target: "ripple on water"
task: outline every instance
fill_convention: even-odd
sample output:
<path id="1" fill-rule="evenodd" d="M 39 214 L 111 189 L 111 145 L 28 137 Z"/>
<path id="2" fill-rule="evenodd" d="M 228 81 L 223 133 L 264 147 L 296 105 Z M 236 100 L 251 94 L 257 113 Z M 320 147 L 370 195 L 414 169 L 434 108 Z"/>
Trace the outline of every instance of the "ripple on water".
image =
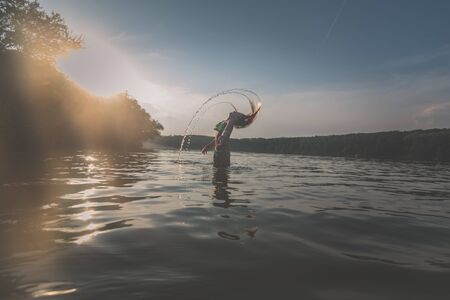
<path id="1" fill-rule="evenodd" d="M 153 153 L 107 154 L 96 152 L 46 160 L 48 170 L 38 178 L 4 184 L 0 187 L 0 237 L 3 242 L 0 277 L 7 282 L 5 292 L 0 292 L 0 298 L 20 294 L 38 298 L 94 298 L 106 292 L 113 298 L 140 298 L 192 294 L 205 299 L 212 291 L 228 297 L 234 294 L 219 283 L 232 282 L 234 287 L 250 298 L 266 298 L 277 289 L 314 299 L 336 299 L 327 287 L 335 286 L 344 295 L 358 295 L 357 299 L 368 298 L 375 290 L 379 298 L 418 299 L 427 291 L 432 299 L 444 299 L 450 292 L 444 283 L 450 275 L 450 173 L 448 165 L 420 164 L 323 157 L 235 153 L 232 158 L 233 166 L 226 171 L 211 168 L 209 159 L 197 153 L 184 152 L 184 164 L 177 165 L 177 151 L 162 151 Z M 408 278 L 422 282 L 422 286 L 411 286 L 397 278 Z"/>

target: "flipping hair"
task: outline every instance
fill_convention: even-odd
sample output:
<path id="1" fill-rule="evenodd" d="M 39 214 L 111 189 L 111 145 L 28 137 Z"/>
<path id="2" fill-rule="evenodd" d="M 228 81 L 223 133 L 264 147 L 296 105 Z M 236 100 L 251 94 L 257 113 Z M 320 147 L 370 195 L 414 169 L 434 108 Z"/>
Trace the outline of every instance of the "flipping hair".
<path id="1" fill-rule="evenodd" d="M 241 118 L 240 118 L 234 123 L 234 127 L 238 129 L 244 128 L 247 127 L 253 123 L 260 110 L 261 106 L 259 103 L 257 106 L 252 106 L 252 113 L 251 113 L 247 115 L 242 114 Z"/>

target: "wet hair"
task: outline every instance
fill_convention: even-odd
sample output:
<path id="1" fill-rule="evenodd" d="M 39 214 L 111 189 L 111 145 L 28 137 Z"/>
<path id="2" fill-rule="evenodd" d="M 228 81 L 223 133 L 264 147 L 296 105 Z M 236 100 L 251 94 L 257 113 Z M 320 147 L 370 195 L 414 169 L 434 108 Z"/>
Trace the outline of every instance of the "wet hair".
<path id="1" fill-rule="evenodd" d="M 258 106 L 253 112 L 247 115 L 243 114 L 241 114 L 241 117 L 235 121 L 234 126 L 235 128 L 239 128 L 238 129 L 247 127 L 253 123 L 256 118 L 256 117 L 260 110 L 261 106 Z"/>

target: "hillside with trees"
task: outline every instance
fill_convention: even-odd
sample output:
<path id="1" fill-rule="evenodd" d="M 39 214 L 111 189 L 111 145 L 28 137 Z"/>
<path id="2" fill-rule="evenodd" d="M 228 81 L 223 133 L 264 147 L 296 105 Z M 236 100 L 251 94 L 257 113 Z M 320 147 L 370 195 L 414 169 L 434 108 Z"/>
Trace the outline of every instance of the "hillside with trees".
<path id="1" fill-rule="evenodd" d="M 72 34 L 58 13 L 47 14 L 36 1 L 20 0 L 0 1 L 0 164 L 3 170 L 14 167 L 27 158 L 41 158 L 51 154 L 83 149 L 100 149 L 113 151 L 132 150 L 140 149 L 143 142 L 158 136 L 163 128 L 161 124 L 155 120 L 126 92 L 110 97 L 98 97 L 81 88 L 55 67 L 55 61 L 61 55 L 83 47 L 83 37 Z"/>
<path id="2" fill-rule="evenodd" d="M 450 162 L 450 129 L 432 129 L 428 130 L 396 131 L 339 135 L 304 137 L 268 138 L 270 139 L 259 138 L 231 139 L 230 146 L 232 151 L 237 151 L 263 153 L 292 154 L 315 156 L 333 156 L 405 160 Z M 183 136 L 162 136 L 156 141 L 163 146 L 178 149 Z M 199 150 L 213 138 L 208 136 L 191 136 L 190 149 Z"/>

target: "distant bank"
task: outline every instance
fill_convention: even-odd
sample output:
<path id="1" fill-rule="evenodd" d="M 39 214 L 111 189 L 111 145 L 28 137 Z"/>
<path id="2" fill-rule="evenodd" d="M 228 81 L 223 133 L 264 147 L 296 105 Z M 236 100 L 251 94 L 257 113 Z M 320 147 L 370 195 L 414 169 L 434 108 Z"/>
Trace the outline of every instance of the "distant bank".
<path id="1" fill-rule="evenodd" d="M 317 156 L 334 156 L 368 158 L 379 158 L 403 160 L 450 162 L 450 129 L 431 129 L 427 130 L 397 131 L 370 133 L 360 133 L 341 135 L 283 138 L 257 138 L 231 139 L 231 147 L 232 151 L 254 152 L 259 153 L 293 154 Z M 157 143 L 162 146 L 172 148 L 179 148 L 183 136 L 162 136 L 157 138 Z M 199 150 L 212 139 L 212 137 L 196 135 L 191 138 L 190 148 Z"/>

